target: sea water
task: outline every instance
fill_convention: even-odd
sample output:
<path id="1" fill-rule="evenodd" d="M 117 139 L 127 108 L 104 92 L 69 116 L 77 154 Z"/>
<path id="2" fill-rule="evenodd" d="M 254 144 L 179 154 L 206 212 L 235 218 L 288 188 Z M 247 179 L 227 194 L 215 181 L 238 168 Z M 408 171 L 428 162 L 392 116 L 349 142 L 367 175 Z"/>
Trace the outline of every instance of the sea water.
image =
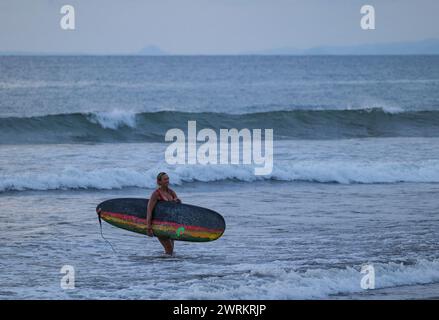
<path id="1" fill-rule="evenodd" d="M 0 299 L 184 299 L 433 298 L 439 295 L 439 56 L 325 56 L 303 57 L 272 56 L 154 57 L 27 57 L 0 57 Z M 116 252 L 102 239 L 95 210 L 97 203 L 115 197 L 149 197 L 155 187 L 155 176 L 160 171 L 168 171 L 172 187 L 184 202 L 214 209 L 225 217 L 227 228 L 222 238 L 210 243 L 175 242 L 175 255 L 168 258 L 157 240 L 103 224 L 103 233 Z M 173 128 L 185 129 L 189 120 L 195 120 L 201 128 L 274 129 L 274 168 L 269 175 L 255 176 L 252 165 L 169 165 L 165 160 L 165 132 Z M 374 266 L 375 290 L 363 290 L 361 268 L 365 265 Z M 66 265 L 74 268 L 74 289 L 63 289 L 61 268 Z"/>

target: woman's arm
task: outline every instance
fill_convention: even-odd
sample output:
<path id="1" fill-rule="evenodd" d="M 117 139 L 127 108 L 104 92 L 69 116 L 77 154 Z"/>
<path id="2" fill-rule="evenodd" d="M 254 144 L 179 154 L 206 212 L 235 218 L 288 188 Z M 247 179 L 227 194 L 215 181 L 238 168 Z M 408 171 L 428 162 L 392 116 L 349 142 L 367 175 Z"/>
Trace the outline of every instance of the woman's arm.
<path id="1" fill-rule="evenodd" d="M 153 192 L 148 202 L 147 209 L 147 215 L 146 219 L 147 229 L 147 235 L 149 236 L 153 236 L 152 231 L 152 213 L 155 206 L 157 202 L 158 198 L 156 192 Z"/>

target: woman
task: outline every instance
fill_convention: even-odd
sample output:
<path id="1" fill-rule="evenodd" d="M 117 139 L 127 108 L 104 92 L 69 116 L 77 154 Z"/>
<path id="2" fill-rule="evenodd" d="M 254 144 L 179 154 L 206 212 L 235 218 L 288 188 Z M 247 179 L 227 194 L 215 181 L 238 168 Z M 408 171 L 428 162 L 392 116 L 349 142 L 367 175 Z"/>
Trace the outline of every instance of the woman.
<path id="1" fill-rule="evenodd" d="M 152 213 L 157 201 L 173 201 L 181 203 L 181 201 L 173 190 L 169 188 L 169 176 L 164 172 L 160 172 L 157 177 L 157 183 L 158 187 L 152 194 L 148 202 L 147 211 L 147 235 L 151 237 L 153 236 L 152 224 Z M 166 254 L 172 255 L 174 247 L 174 240 L 167 237 L 158 237 L 158 239 L 164 248 Z"/>

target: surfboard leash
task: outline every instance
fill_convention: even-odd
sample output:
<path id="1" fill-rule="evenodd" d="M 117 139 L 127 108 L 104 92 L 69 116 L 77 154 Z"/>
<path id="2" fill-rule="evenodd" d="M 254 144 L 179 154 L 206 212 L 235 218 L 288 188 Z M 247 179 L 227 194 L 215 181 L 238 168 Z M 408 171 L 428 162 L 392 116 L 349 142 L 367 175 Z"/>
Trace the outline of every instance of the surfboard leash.
<path id="1" fill-rule="evenodd" d="M 105 240 L 105 242 L 109 244 L 111 248 L 114 253 L 117 253 L 113 246 L 112 246 L 111 242 L 106 239 L 103 234 L 102 224 L 101 219 L 101 208 L 99 208 L 96 210 L 98 217 L 98 221 L 99 221 L 101 237 Z"/>

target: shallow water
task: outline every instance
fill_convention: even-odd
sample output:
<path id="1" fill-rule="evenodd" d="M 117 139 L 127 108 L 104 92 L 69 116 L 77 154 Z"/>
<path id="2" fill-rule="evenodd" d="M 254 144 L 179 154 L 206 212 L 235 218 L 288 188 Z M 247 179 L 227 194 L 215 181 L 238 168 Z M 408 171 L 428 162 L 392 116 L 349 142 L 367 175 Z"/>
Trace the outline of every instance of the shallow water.
<path id="1" fill-rule="evenodd" d="M 209 243 L 176 242 L 176 254 L 171 257 L 166 256 L 157 240 L 132 233 L 103 224 L 103 233 L 115 248 L 116 254 L 100 236 L 94 205 L 105 199 L 126 196 L 143 197 L 152 190 L 133 189 L 118 191 L 66 191 L 6 193 L 1 196 L 3 207 L 1 218 L 1 256 L 2 298 L 92 298 L 197 299 L 214 298 L 261 299 L 322 298 L 341 293 L 361 293 L 361 264 L 372 263 L 375 267 L 377 288 L 439 281 L 438 240 L 437 230 L 439 223 L 436 194 L 439 190 L 438 184 L 378 184 L 356 185 L 322 184 L 317 187 L 312 183 L 271 183 L 259 182 L 252 184 L 222 182 L 207 186 L 197 182 L 187 190 L 180 187 L 175 188 L 185 202 L 209 207 L 223 214 L 227 223 L 226 233 L 219 240 Z M 66 264 L 74 266 L 76 274 L 76 290 L 64 290 L 60 288 L 60 268 Z M 273 201 L 280 194 L 286 195 L 281 201 Z"/>

